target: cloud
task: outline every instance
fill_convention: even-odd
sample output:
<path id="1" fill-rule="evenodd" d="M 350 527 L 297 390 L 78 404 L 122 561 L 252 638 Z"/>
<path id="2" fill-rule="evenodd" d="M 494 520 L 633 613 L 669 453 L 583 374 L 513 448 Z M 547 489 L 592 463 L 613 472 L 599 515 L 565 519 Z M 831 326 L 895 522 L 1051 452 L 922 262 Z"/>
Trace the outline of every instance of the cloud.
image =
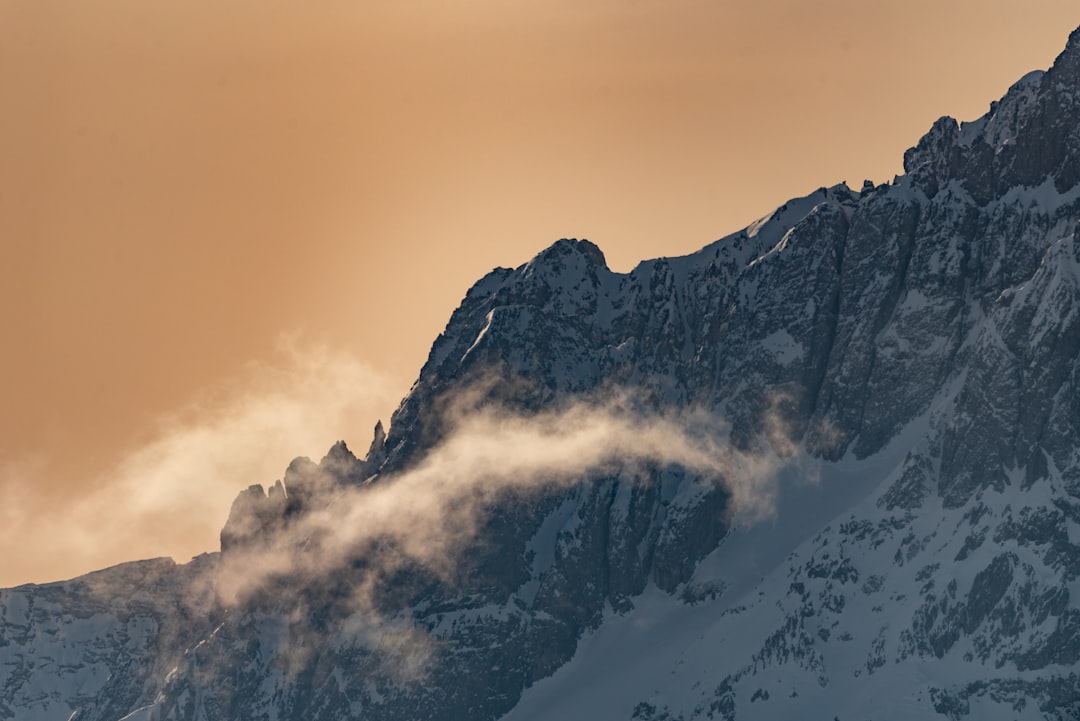
<path id="1" fill-rule="evenodd" d="M 250 484 L 273 482 L 296 454 L 320 457 L 334 441 L 348 436 L 366 446 L 377 412 L 392 406 L 395 383 L 347 355 L 324 348 L 302 349 L 297 342 L 283 341 L 273 362 L 254 364 L 215 397 L 206 397 L 158 421 L 150 441 L 125 453 L 81 495 L 47 495 L 38 480 L 49 471 L 47 459 L 29 459 L 0 466 L 1 518 L 0 546 L 22 549 L 19 558 L 6 563 L 0 585 L 69 577 L 125 561 L 164 555 L 183 561 L 196 554 L 217 549 L 219 533 L 236 493 Z"/>
<path id="2" fill-rule="evenodd" d="M 731 494 L 729 524 L 751 524 L 773 515 L 780 473 L 785 468 L 801 464 L 803 476 L 810 475 L 806 461 L 786 437 L 779 444 L 768 441 L 752 452 L 738 450 L 728 443 L 729 428 L 721 418 L 707 412 L 682 410 L 642 413 L 625 395 L 570 403 L 556 409 L 531 414 L 476 403 L 478 396 L 466 390 L 440 421 L 446 430 L 441 441 L 406 471 L 380 477 L 360 486 L 338 486 L 327 499 L 277 529 L 275 537 L 258 539 L 260 543 L 231 551 L 218 584 L 224 602 L 235 603 L 275 578 L 295 574 L 323 575 L 344 566 L 362 549 L 377 545 L 394 551 L 366 562 L 380 564 L 420 563 L 437 572 L 448 573 L 455 567 L 454 554 L 475 535 L 478 522 L 491 505 L 527 498 L 529 494 L 619 475 L 648 479 L 650 467 L 679 466 L 705 484 L 723 484 Z M 313 484 L 333 488 L 332 481 Z"/>
<path id="3" fill-rule="evenodd" d="M 681 409 L 643 412 L 628 395 L 616 393 L 568 402 L 556 408 L 533 413 L 490 405 L 482 385 L 457 393 L 438 419 L 443 428 L 442 439 L 407 470 L 378 476 L 360 485 L 341 485 L 330 479 L 307 478 L 304 482 L 330 491 L 321 499 L 250 542 L 231 546 L 217 570 L 215 585 L 219 600 L 227 607 L 242 606 L 251 599 L 291 608 L 291 633 L 305 637 L 321 636 L 323 643 L 366 648 L 378 658 L 380 670 L 399 681 L 420 683 L 443 642 L 416 624 L 408 611 L 399 612 L 385 602 L 386 582 L 418 564 L 453 584 L 460 550 L 477 539 L 479 525 L 492 505 L 527 501 L 532 495 L 611 478 L 651 483 L 656 468 L 678 466 L 703 485 L 721 484 L 731 493 L 728 524 L 749 525 L 770 517 L 775 511 L 780 473 L 794 467 L 802 478 L 815 478 L 815 467 L 786 435 L 779 420 L 768 419 L 758 449 L 741 451 L 728 442 L 730 429 L 723 419 L 709 412 Z M 325 618 L 325 607 L 346 589 L 347 600 L 330 613 L 339 617 L 331 633 L 315 630 L 308 618 Z M 303 668 L 305 644 L 288 643 L 277 650 L 289 668 Z M 285 504 L 284 498 L 258 496 L 261 502 Z"/>
<path id="4" fill-rule="evenodd" d="M 802 458 L 777 421 L 753 452 L 733 448 L 725 420 L 705 411 L 681 409 L 642 410 L 629 394 L 609 391 L 600 396 L 574 399 L 535 414 L 492 404 L 482 385 L 464 390 L 440 408 L 441 440 L 405 471 L 380 476 L 362 486 L 323 485 L 335 490 L 278 529 L 277 536 L 229 550 L 212 579 L 219 602 L 238 604 L 288 578 L 293 595 L 269 595 L 287 611 L 276 657 L 287 674 L 304 667 L 306 651 L 315 637 L 344 647 L 369 649 L 385 672 L 402 681 L 421 681 L 440 642 L 404 616 L 380 607 L 377 577 L 418 564 L 446 578 L 453 578 L 456 554 L 475 538 L 484 513 L 495 504 L 519 502 L 534 494 L 617 476 L 649 482 L 656 467 L 679 466 L 703 484 L 722 484 L 731 494 L 729 523 L 750 524 L 770 516 L 775 507 L 779 472 Z M 34 498 L 10 498 L 2 540 L 41 555 L 67 555 L 79 573 L 140 557 L 169 554 L 179 559 L 216 548 L 218 534 L 238 493 L 253 483 L 270 484 L 297 452 L 318 457 L 374 404 L 388 405 L 385 379 L 349 357 L 325 349 L 301 350 L 294 344 L 284 346 L 279 362 L 254 366 L 223 395 L 193 404 L 161 422 L 153 439 L 120 458 L 99 489 L 63 507 L 36 511 L 52 519 L 53 527 L 28 522 Z M 367 567 L 350 577 L 351 586 L 330 637 L 312 621 L 303 579 L 332 578 L 367 549 Z M 206 578 L 192 590 L 191 608 L 203 607 Z M 33 464 L 9 472 L 37 472 Z"/>

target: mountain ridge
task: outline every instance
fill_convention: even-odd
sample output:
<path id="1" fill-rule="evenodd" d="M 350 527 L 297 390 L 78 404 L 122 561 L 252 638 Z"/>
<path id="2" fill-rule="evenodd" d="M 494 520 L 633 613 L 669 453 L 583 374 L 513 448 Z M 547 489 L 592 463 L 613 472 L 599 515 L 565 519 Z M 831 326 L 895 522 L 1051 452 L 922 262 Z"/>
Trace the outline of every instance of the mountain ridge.
<path id="1" fill-rule="evenodd" d="M 0 591 L 0 713 L 30 720 L 66 714 L 80 721 L 263 718 L 537 718 L 543 709 L 612 720 L 799 718 L 811 711 L 846 718 L 1075 718 L 1080 709 L 1080 457 L 1080 243 L 1080 28 L 1048 72 L 1027 74 L 974 123 L 942 118 L 904 155 L 905 175 L 881 186 L 822 188 L 686 257 L 645 260 L 627 273 L 612 272 L 592 242 L 562 239 L 516 269 L 497 268 L 473 285 L 435 342 L 415 384 L 362 460 L 337 443 L 319 463 L 297 458 L 269 492 L 256 485 L 239 494 L 222 532 L 221 553 L 182 567 L 149 561 L 103 572 L 105 601 L 85 589 L 88 579 Z M 451 485 L 429 466 L 480 416 L 486 436 L 517 430 L 552 447 L 598 423 L 629 436 L 575 481 Z M 415 549 L 389 525 L 358 532 L 343 549 L 325 534 L 356 519 L 353 506 L 379 506 L 382 491 L 417 477 L 434 481 L 469 522 L 416 534 L 446 547 Z M 663 431 L 695 450 L 704 427 L 725 443 L 721 466 L 692 466 L 645 446 L 646 432 Z M 749 496 L 773 514 L 751 522 L 738 514 Z M 254 570 L 259 582 L 223 593 L 230 577 Z"/>

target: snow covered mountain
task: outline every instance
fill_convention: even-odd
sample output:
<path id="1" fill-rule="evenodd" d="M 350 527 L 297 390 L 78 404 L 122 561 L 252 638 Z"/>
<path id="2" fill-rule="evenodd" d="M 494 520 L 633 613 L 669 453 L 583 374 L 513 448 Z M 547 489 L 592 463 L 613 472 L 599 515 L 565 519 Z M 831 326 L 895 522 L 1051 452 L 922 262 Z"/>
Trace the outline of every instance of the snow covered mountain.
<path id="1" fill-rule="evenodd" d="M 268 719 L 745 719 L 1080 718 L 1080 29 L 1049 71 L 1027 74 L 974 123 L 941 118 L 905 157 L 905 173 L 886 186 L 822 188 L 692 255 L 644 262 L 627 275 L 610 271 L 599 248 L 586 241 L 561 240 L 518 269 L 496 269 L 467 292 L 385 434 L 380 425 L 363 460 L 338 443 L 319 464 L 298 458 L 269 492 L 256 485 L 239 496 L 222 533 L 222 551 L 180 566 L 161 560 L 132 563 L 67 582 L 0 591 L 0 718 L 92 721 Z"/>

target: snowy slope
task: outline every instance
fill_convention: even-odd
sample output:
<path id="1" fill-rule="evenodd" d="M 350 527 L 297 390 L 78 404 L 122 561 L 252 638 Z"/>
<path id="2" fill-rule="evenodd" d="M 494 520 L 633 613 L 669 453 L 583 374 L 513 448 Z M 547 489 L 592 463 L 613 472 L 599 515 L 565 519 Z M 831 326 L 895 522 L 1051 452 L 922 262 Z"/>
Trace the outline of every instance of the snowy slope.
<path id="1" fill-rule="evenodd" d="M 1073 719 L 1080 710 L 1076 673 L 1076 626 L 1060 622 L 1080 586 L 1075 579 L 1078 555 L 1061 565 L 1048 552 L 1055 542 L 1048 537 L 1030 545 L 1015 537 L 1003 544 L 972 542 L 994 528 L 994 537 L 1033 525 L 1079 540 L 1080 524 L 1062 517 L 1053 500 L 1066 495 L 1059 478 L 1041 482 L 1027 491 L 1024 508 L 1014 511 L 1001 494 L 954 511 L 929 502 L 918 511 L 890 506 L 890 494 L 903 472 L 903 451 L 926 426 L 918 421 L 883 452 L 865 461 L 846 460 L 827 466 L 817 487 L 790 487 L 774 521 L 731 534 L 700 566 L 682 598 L 650 588 L 627 614 L 610 613 L 601 627 L 584 637 L 574 658 L 549 678 L 528 689 L 505 721 L 545 718 L 636 719 L 802 719 L 808 717 L 884 720 L 967 716 L 990 719 Z"/>
<path id="2" fill-rule="evenodd" d="M 209 631 L 207 613 L 214 595 L 205 580 L 215 567 L 216 557 L 203 555 L 181 568 L 167 558 L 128 563 L 65 582 L 0 590 L 0 718 L 24 721 L 52 721 L 56 719 L 104 718 L 119 719 L 133 708 L 152 702 L 161 679 L 189 647 Z"/>

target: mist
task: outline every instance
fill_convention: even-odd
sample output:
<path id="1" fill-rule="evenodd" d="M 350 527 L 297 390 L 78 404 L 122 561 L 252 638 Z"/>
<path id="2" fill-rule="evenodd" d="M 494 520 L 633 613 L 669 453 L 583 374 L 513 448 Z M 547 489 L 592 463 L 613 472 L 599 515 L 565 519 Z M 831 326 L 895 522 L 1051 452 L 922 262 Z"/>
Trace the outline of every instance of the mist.
<path id="1" fill-rule="evenodd" d="M 303 494 L 303 511 L 282 519 L 287 500 L 280 489 L 254 495 L 254 507 L 229 519 L 244 540 L 229 546 L 216 569 L 213 584 L 221 608 L 286 608 L 289 621 L 274 652 L 285 669 L 304 668 L 307 650 L 314 646 L 365 648 L 374 653 L 381 671 L 401 682 L 422 682 L 443 641 L 416 623 L 410 612 L 387 607 L 385 594 L 399 595 L 386 581 L 421 567 L 453 588 L 460 574 L 463 549 L 500 541 L 482 537 L 480 528 L 494 507 L 529 502 L 543 495 L 615 479 L 622 483 L 654 483 L 661 468 L 682 469 L 685 483 L 724 487 L 730 497 L 727 513 L 715 522 L 735 527 L 756 524 L 774 516 L 781 473 L 795 467 L 800 478 L 814 482 L 818 468 L 784 432 L 779 419 L 767 418 L 768 431 L 753 450 L 738 449 L 729 442 L 730 428 L 725 419 L 706 411 L 674 408 L 648 412 L 636 407 L 629 394 L 616 392 L 564 402 L 553 409 L 530 413 L 489 403 L 482 385 L 457 392 L 438 415 L 442 438 L 404 471 L 377 474 L 358 484 L 340 482 L 335 463 L 309 467 L 293 492 Z M 311 620 L 326 617 L 328 598 L 338 619 L 330 634 Z M 264 525 L 276 512 L 279 522 Z"/>
<path id="2" fill-rule="evenodd" d="M 646 413 L 633 408 L 627 397 L 616 395 L 603 400 L 583 399 L 554 410 L 530 413 L 469 403 L 451 403 L 440 423 L 447 429 L 441 441 L 406 471 L 373 477 L 360 485 L 341 485 L 332 479 L 307 479 L 304 484 L 324 489 L 321 502 L 269 533 L 251 530 L 257 536 L 252 544 L 231 550 L 218 581 L 218 594 L 226 604 L 241 602 L 273 579 L 293 576 L 320 577 L 346 565 L 362 548 L 391 546 L 395 553 L 364 560 L 384 573 L 396 565 L 416 562 L 445 577 L 452 575 L 460 548 L 476 539 L 479 522 L 494 505 L 526 501 L 537 494 L 616 477 L 631 482 L 652 482 L 655 467 L 678 467 L 703 485 L 721 485 L 730 493 L 729 514 L 716 522 L 734 526 L 751 525 L 773 516 L 781 470 L 798 465 L 800 478 L 814 480 L 817 468 L 778 430 L 751 451 L 737 449 L 728 442 L 730 428 L 722 418 L 704 411 L 671 410 Z"/>
<path id="3" fill-rule="evenodd" d="M 48 490 L 51 470 L 48 457 L 23 458 L 0 465 L 0 547 L 19 550 L 19 554 L 8 554 L 0 571 L 0 587 L 68 578 L 122 562 L 167 555 L 182 563 L 196 554 L 217 550 L 218 536 L 233 499 L 247 484 L 272 482 L 295 455 L 321 456 L 335 439 L 368 436 L 378 414 L 393 406 L 392 390 L 397 387 L 377 371 L 342 352 L 325 348 L 302 348 L 298 341 L 283 340 L 274 362 L 254 364 L 214 396 L 199 398 L 168 416 L 155 419 L 147 441 L 130 448 L 107 464 L 104 473 L 64 484 L 70 489 L 62 496 Z"/>

